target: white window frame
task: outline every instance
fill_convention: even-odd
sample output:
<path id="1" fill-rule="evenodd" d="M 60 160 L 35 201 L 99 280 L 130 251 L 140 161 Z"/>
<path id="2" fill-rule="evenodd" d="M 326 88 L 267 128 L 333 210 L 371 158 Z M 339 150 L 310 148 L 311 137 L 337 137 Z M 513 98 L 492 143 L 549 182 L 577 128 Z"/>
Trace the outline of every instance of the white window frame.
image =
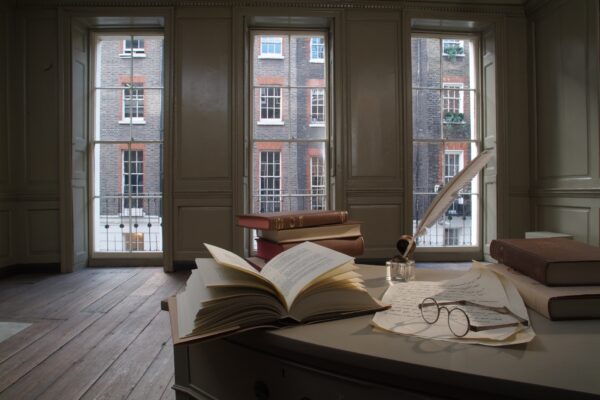
<path id="1" fill-rule="evenodd" d="M 325 53 L 325 38 L 321 36 L 316 37 L 311 37 L 310 42 L 310 63 L 324 63 Z M 317 57 L 314 57 L 315 52 L 317 55 Z M 318 56 L 321 55 L 321 57 Z"/>
<path id="2" fill-rule="evenodd" d="M 259 91 L 259 103 L 260 107 L 259 111 L 260 115 L 258 123 L 260 125 L 283 125 L 282 114 L 282 91 L 281 87 L 273 86 L 268 87 L 261 87 Z M 274 114 L 276 113 L 280 114 L 278 118 L 269 118 L 268 116 L 271 109 Z M 263 110 L 266 110 L 267 117 L 263 118 Z M 278 94 L 273 93 L 269 93 L 270 90 L 277 91 Z M 274 106 L 278 99 L 278 107 Z M 267 105 L 263 108 L 263 103 Z M 272 102 L 272 105 L 269 103 Z"/>
<path id="3" fill-rule="evenodd" d="M 125 83 L 122 92 L 121 119 L 118 123 L 123 124 L 145 124 L 146 122 L 143 115 L 145 115 L 145 108 L 144 87 L 143 83 L 134 83 L 133 84 L 129 83 Z M 138 115 L 141 107 L 142 113 L 142 117 L 136 116 L 137 117 L 126 116 L 127 105 L 132 102 L 130 110 L 131 114 L 135 110 Z M 127 90 L 131 91 L 129 95 L 127 95 Z"/>
<path id="4" fill-rule="evenodd" d="M 464 113 L 464 84 L 459 82 L 443 82 L 442 99 L 443 103 L 442 108 L 443 115 L 447 112 Z M 449 107 L 449 103 L 458 101 L 458 107 Z"/>
<path id="5" fill-rule="evenodd" d="M 446 149 L 444 152 L 444 185 L 448 182 L 459 172 L 464 168 L 464 150 Z M 451 166 L 450 166 L 448 162 L 449 158 L 451 158 L 458 161 L 458 162 Z M 452 167 L 452 174 L 447 173 L 450 171 L 450 167 Z"/>
<path id="6" fill-rule="evenodd" d="M 311 193 L 311 210 L 323 210 L 327 209 L 326 204 L 326 200 L 324 197 L 326 193 L 326 182 L 325 167 L 323 157 L 319 156 L 310 156 L 310 171 Z"/>
<path id="7" fill-rule="evenodd" d="M 272 36 L 261 36 L 260 43 L 260 53 L 258 57 L 260 59 L 276 59 L 280 60 L 284 59 L 283 52 L 283 42 L 282 37 Z M 279 52 L 265 52 L 265 45 L 268 49 L 271 46 L 276 46 L 277 44 L 279 47 Z"/>
<path id="8" fill-rule="evenodd" d="M 282 168 L 281 151 L 265 150 L 261 150 L 259 154 L 259 209 L 263 212 L 276 212 L 281 211 L 281 198 Z M 266 161 L 263 161 L 263 153 L 266 157 Z M 268 173 L 270 168 L 273 173 Z M 276 173 L 277 169 L 280 173 Z M 263 210 L 263 204 L 265 207 Z"/>
<path id="9" fill-rule="evenodd" d="M 311 98 L 310 127 L 321 127 L 325 126 L 325 90 L 322 88 L 315 89 L 311 89 Z"/>
<path id="10" fill-rule="evenodd" d="M 441 121 L 447 105 L 443 102 L 448 90 L 462 90 L 458 96 L 458 112 L 468 113 L 469 119 L 463 123 L 469 127 L 468 134 L 463 138 L 458 138 L 442 124 L 430 128 L 439 129 L 439 138 L 435 130 L 429 135 L 419 135 L 416 131 L 412 139 L 413 149 L 424 148 L 420 145 L 439 145 L 439 153 L 430 156 L 438 158 L 441 169 L 435 179 L 441 181 L 436 185 L 429 179 L 412 183 L 412 205 L 417 214 L 412 213 L 413 230 L 422 217 L 423 209 L 419 200 L 431 197 L 442 188 L 449 178 L 446 166 L 446 151 L 457 154 L 458 169 L 462 169 L 469 160 L 465 160 L 466 154 L 471 154 L 473 158 L 478 154 L 482 144 L 480 115 L 478 111 L 481 88 L 481 75 L 479 55 L 479 37 L 465 32 L 463 41 L 453 33 L 423 32 L 412 32 L 411 39 L 424 39 L 439 40 L 438 48 L 442 49 L 443 43 L 448 37 L 452 38 L 449 43 L 468 46 L 469 65 L 462 66 L 466 69 L 464 82 L 456 82 L 457 78 L 445 82 L 443 74 L 439 74 L 437 82 L 414 80 L 411 85 L 411 93 L 417 90 L 429 92 L 432 98 L 437 95 L 439 99 Z M 483 197 L 480 181 L 475 181 L 467 192 L 462 193 L 458 199 L 452 203 L 448 211 L 439 216 L 438 223 L 431 227 L 426 234 L 420 237 L 421 245 L 416 248 L 420 259 L 434 260 L 449 259 L 470 259 L 483 251 L 482 220 L 481 198 Z M 458 227 L 460 244 L 456 246 L 444 246 L 443 226 L 450 228 Z M 465 199 L 470 207 L 470 221 L 466 222 L 463 218 L 453 218 L 452 210 L 458 211 L 458 205 L 466 206 Z M 445 57 L 439 57 L 439 71 L 443 71 L 448 62 Z M 464 95 L 469 96 L 469 104 L 464 103 Z M 419 60 L 410 60 L 413 67 Z M 419 167 L 413 163 L 413 169 Z"/>
<path id="11" fill-rule="evenodd" d="M 123 52 L 118 55 L 122 58 L 129 58 L 133 56 L 133 58 L 145 58 L 146 56 L 145 49 L 144 45 L 145 45 L 144 39 L 136 38 L 138 39 L 133 39 L 124 39 L 122 45 Z M 132 47 L 128 47 L 127 44 L 128 41 L 131 41 Z M 133 47 L 135 41 L 137 43 L 138 47 Z M 139 45 L 141 40 L 142 42 L 141 48 Z"/>
<path id="12" fill-rule="evenodd" d="M 121 192 L 123 196 L 122 209 L 123 215 L 134 215 L 139 216 L 143 215 L 143 197 L 139 195 L 144 193 L 144 151 L 137 149 L 124 149 L 121 152 L 122 169 L 121 167 Z M 131 183 L 134 176 L 136 177 L 136 184 L 132 185 Z M 137 188 L 135 192 L 129 190 L 134 187 Z M 126 160 L 125 154 L 129 154 L 128 160 Z M 131 207 L 132 203 L 138 207 Z M 140 153 L 142 157 L 139 157 Z"/>
<path id="13" fill-rule="evenodd" d="M 454 46 L 465 48 L 464 44 L 464 40 L 454 39 L 443 39 L 441 44 L 442 46 L 442 55 L 450 58 L 450 54 L 446 52 L 447 47 Z M 463 50 L 463 54 L 459 54 L 453 55 L 456 57 L 464 57 L 465 55 Z"/>

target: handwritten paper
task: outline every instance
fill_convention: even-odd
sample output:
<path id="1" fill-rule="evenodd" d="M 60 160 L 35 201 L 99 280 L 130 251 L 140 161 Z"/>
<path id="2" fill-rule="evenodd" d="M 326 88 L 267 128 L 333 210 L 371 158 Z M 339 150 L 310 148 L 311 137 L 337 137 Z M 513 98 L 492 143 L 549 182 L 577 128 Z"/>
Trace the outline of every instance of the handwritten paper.
<path id="1" fill-rule="evenodd" d="M 383 302 L 393 305 L 389 310 L 376 313 L 372 322 L 375 327 L 392 332 L 427 338 L 492 345 L 512 344 L 530 341 L 535 335 L 530 327 L 520 325 L 480 331 L 479 332 L 469 331 L 465 337 L 457 338 L 448 328 L 448 312 L 442 308 L 438 321 L 431 325 L 424 321 L 418 306 L 425 298 L 430 297 L 439 302 L 465 300 L 488 306 L 497 307 L 505 306 L 518 316 L 528 319 L 527 310 L 519 294 L 511 283 L 503 279 L 475 261 L 471 270 L 457 278 L 445 281 L 414 281 L 392 285 L 383 296 Z M 449 305 L 448 310 L 458 307 L 464 310 L 468 316 L 471 325 L 479 326 L 497 325 L 518 322 L 514 317 L 478 307 Z"/>

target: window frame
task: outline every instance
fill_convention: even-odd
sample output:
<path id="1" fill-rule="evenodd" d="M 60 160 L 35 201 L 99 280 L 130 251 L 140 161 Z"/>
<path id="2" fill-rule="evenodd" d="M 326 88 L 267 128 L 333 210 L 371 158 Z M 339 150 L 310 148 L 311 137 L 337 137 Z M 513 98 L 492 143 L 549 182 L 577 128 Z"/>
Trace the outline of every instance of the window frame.
<path id="1" fill-rule="evenodd" d="M 310 42 L 310 63 L 324 63 L 325 57 L 325 38 L 317 37 L 311 37 Z M 316 49 L 316 53 L 318 56 L 321 52 L 322 53 L 322 57 L 312 57 L 315 53 L 315 47 Z M 322 44 L 321 42 L 315 43 L 315 38 L 316 40 L 323 39 L 323 40 Z"/>
<path id="2" fill-rule="evenodd" d="M 144 193 L 144 149 L 121 149 L 121 192 L 123 196 L 122 207 L 122 215 L 143 215 L 143 196 L 141 199 L 139 195 Z M 136 183 L 132 184 L 134 176 Z M 130 206 L 133 204 L 137 205 L 134 207 Z M 135 187 L 135 191 L 130 190 Z"/>
<path id="3" fill-rule="evenodd" d="M 139 83 L 146 89 L 154 91 L 161 99 L 161 106 L 152 110 L 161 113 L 162 118 L 167 118 L 168 110 L 165 106 L 168 93 L 165 73 L 166 57 L 161 56 L 161 74 L 155 77 L 161 82 L 149 85 L 138 74 L 134 75 L 134 67 L 139 61 L 129 56 L 127 75 L 114 75 L 123 77 L 109 82 L 99 81 L 101 70 L 104 66 L 100 57 L 100 44 L 103 39 L 123 42 L 123 37 L 141 37 L 167 41 L 167 36 L 162 29 L 133 29 L 128 31 L 104 29 L 95 29 L 90 31 L 89 63 L 90 78 L 87 83 L 90 96 L 88 107 L 88 145 L 91 149 L 88 153 L 88 193 L 90 205 L 88 215 L 88 229 L 89 261 L 90 265 L 113 265 L 113 263 L 150 262 L 159 262 L 164 256 L 167 243 L 163 228 L 165 217 L 163 210 L 165 198 L 164 179 L 161 166 L 157 166 L 160 191 L 145 194 L 142 205 L 150 210 L 131 208 L 123 213 L 123 150 L 127 149 L 131 151 L 144 150 L 144 174 L 150 169 L 154 172 L 154 167 L 149 165 L 145 146 L 165 146 L 168 124 L 160 126 L 161 133 L 155 138 L 134 138 L 133 132 L 143 127 L 136 127 L 135 121 L 125 121 L 118 129 L 129 131 L 128 137 L 120 138 L 105 137 L 102 132 L 111 120 L 103 115 L 101 94 L 112 92 L 116 104 L 107 115 L 123 114 L 123 106 L 124 84 L 130 82 Z M 103 181 L 100 162 L 102 149 L 114 149 L 115 153 L 115 169 L 109 176 L 115 183 L 108 193 L 103 193 L 101 187 Z M 144 250 L 128 251 L 121 234 L 125 232 L 136 233 L 138 229 L 144 233 Z M 105 202 L 109 202 L 111 211 L 107 214 L 101 213 Z M 157 161 L 163 165 L 165 161 L 162 156 Z M 106 231 L 106 236 L 110 235 L 110 243 L 104 239 Z M 146 114 L 146 106 L 143 114 L 149 118 L 152 114 Z M 152 200 L 157 202 L 151 206 L 147 204 Z M 144 176 L 144 190 L 148 187 Z M 110 223 L 111 230 L 103 230 Z M 106 52 L 101 55 L 106 58 Z"/>
<path id="4" fill-rule="evenodd" d="M 443 116 L 445 112 L 464 113 L 464 83 L 460 82 L 442 82 L 442 110 Z M 446 103 L 452 101 L 458 101 L 458 111 L 450 111 L 450 107 L 446 107 Z M 451 91 L 458 93 L 458 97 L 454 96 L 450 96 L 446 95 Z M 456 122 L 450 122 L 444 121 L 444 123 L 458 123 Z"/>
<path id="5" fill-rule="evenodd" d="M 260 104 L 258 124 L 261 125 L 284 125 L 283 116 L 283 103 L 282 88 L 278 86 L 269 86 L 265 87 L 261 87 L 259 91 L 259 104 Z M 280 117 L 274 118 L 268 118 L 269 110 L 272 110 L 274 114 L 278 113 Z M 269 93 L 263 94 L 263 92 L 267 92 L 270 90 L 277 90 L 279 95 L 270 95 Z M 278 103 L 278 107 L 275 107 L 275 104 L 271 107 L 269 107 L 269 99 L 273 99 L 274 103 Z M 266 110 L 267 117 L 263 118 L 263 110 Z M 266 108 L 263 108 L 263 98 L 265 98 Z"/>
<path id="6" fill-rule="evenodd" d="M 463 32 L 448 32 L 421 30 L 413 30 L 408 38 L 408 44 L 411 49 L 412 38 L 431 38 L 440 40 L 440 71 L 442 63 L 451 62 L 442 51 L 442 41 L 446 38 L 450 38 L 464 44 L 468 40 L 472 42 L 470 57 L 473 61 L 473 65 L 469 67 L 470 85 L 463 84 L 463 89 L 461 89 L 463 110 L 465 106 L 464 99 L 464 94 L 468 92 L 474 92 L 469 102 L 471 123 L 474 127 L 471 136 L 467 139 L 439 139 L 440 149 L 444 155 L 446 150 L 454 150 L 452 143 L 465 143 L 466 147 L 476 151 L 475 155 L 479 154 L 483 148 L 482 125 L 482 94 L 484 89 L 482 85 L 482 76 L 480 55 L 482 50 L 480 37 L 477 33 Z M 469 244 L 456 246 L 418 246 L 415 254 L 418 259 L 425 260 L 469 260 L 483 255 L 483 215 L 485 214 L 483 206 L 483 174 L 480 172 L 470 193 L 462 196 L 471 196 L 472 219 L 478 219 L 471 223 L 472 235 L 478 243 L 474 245 Z M 411 52 L 409 52 L 408 62 L 410 66 L 407 73 L 409 85 L 407 93 L 410 105 L 409 111 L 412 107 L 412 94 L 415 89 L 431 89 L 440 91 L 440 130 L 444 131 L 443 110 L 444 105 L 442 95 L 444 90 L 443 83 L 451 84 L 456 82 L 444 82 L 440 75 L 439 88 L 414 86 L 411 79 L 413 62 Z M 412 115 L 407 125 L 411 133 L 409 143 L 411 143 L 409 157 L 412 161 L 414 152 L 412 147 L 417 143 L 434 143 L 432 139 L 425 138 L 417 140 L 413 137 L 414 127 Z M 414 182 L 413 182 L 410 202 L 413 206 L 409 213 L 409 224 L 414 230 Z M 460 197 L 453 202 L 452 208 L 457 203 L 461 204 L 465 197 Z M 444 225 L 435 224 L 431 229 L 439 229 Z M 445 160 L 445 156 L 441 156 L 441 161 Z M 411 160 L 411 171 L 414 167 Z M 447 216 L 446 211 L 442 216 Z M 444 171 L 442 165 L 442 176 Z M 447 144 L 452 144 L 448 148 Z M 466 52 L 462 56 L 466 56 Z"/>
<path id="7" fill-rule="evenodd" d="M 138 39 L 124 39 L 122 42 L 122 53 L 118 54 L 122 58 L 146 58 L 145 47 L 145 43 L 144 39 L 136 38 Z M 127 41 L 132 41 L 132 47 L 127 47 Z M 138 47 L 133 47 L 133 42 L 138 41 Z M 139 42 L 143 41 L 142 45 L 143 46 L 139 47 Z"/>
<path id="8" fill-rule="evenodd" d="M 442 39 L 441 44 L 442 56 L 447 57 L 465 57 L 465 53 L 459 54 L 452 55 L 448 53 L 447 52 L 447 48 L 451 46 L 462 47 L 464 50 L 464 40 L 453 38 L 448 38 L 446 39 Z"/>
<path id="9" fill-rule="evenodd" d="M 119 120 L 119 124 L 146 124 L 146 121 L 144 117 L 145 107 L 144 86 L 143 82 L 125 82 L 121 95 L 121 119 Z M 128 109 L 127 104 L 135 102 L 136 107 L 129 107 L 131 113 L 134 109 L 139 116 L 139 110 L 142 109 L 142 117 L 138 116 L 134 117 L 126 115 Z M 126 95 L 128 90 L 130 91 L 130 96 Z M 140 92 L 141 89 L 141 96 Z"/>
<path id="10" fill-rule="evenodd" d="M 301 63 L 303 67 L 315 68 L 309 64 L 309 56 L 306 49 L 310 47 L 310 36 L 322 35 L 324 38 L 326 58 L 330 53 L 330 30 L 316 27 L 303 29 L 276 27 L 272 28 L 260 27 L 248 27 L 247 45 L 246 49 L 250 67 L 246 69 L 246 79 L 245 92 L 246 96 L 245 109 L 247 118 L 245 119 L 246 133 L 245 159 L 247 184 L 244 199 L 248 212 L 259 212 L 257 197 L 259 193 L 259 164 L 254 153 L 266 149 L 278 148 L 282 153 L 281 211 L 289 210 L 290 202 L 296 202 L 298 197 L 303 199 L 303 209 L 311 210 L 309 158 L 313 148 L 324 156 L 325 178 L 325 208 L 329 209 L 333 200 L 331 170 L 333 154 L 333 140 L 331 132 L 331 124 L 327 123 L 319 128 L 311 128 L 309 136 L 299 138 L 287 130 L 292 128 L 286 119 L 294 112 L 290 109 L 292 105 L 287 94 L 294 90 L 303 91 L 305 99 L 302 106 L 296 105 L 305 115 L 299 116 L 298 123 L 309 125 L 310 121 L 311 94 L 309 88 L 324 88 L 324 114 L 326 122 L 331 120 L 330 99 L 332 90 L 331 63 L 323 63 L 318 84 L 311 83 L 307 86 L 289 80 L 290 73 L 280 75 L 284 81 L 271 80 L 260 80 L 261 74 L 255 75 L 255 69 L 263 67 L 257 53 L 260 49 L 256 42 L 261 41 L 257 36 L 266 35 L 273 36 L 279 34 L 283 39 L 283 48 L 287 53 L 290 48 L 290 41 L 296 34 L 306 38 L 305 51 Z M 288 193 L 286 180 L 290 179 L 285 169 L 288 162 L 287 151 L 294 142 L 306 145 L 307 151 L 305 165 L 305 171 L 301 171 L 305 181 L 302 185 L 302 191 Z M 281 110 L 282 122 L 260 120 L 260 87 L 267 87 L 277 85 L 281 90 Z M 255 230 L 246 230 L 245 243 L 250 255 L 255 249 Z M 264 135 L 269 131 L 274 133 L 283 132 L 280 126 L 266 127 L 263 125 L 286 125 L 285 132 L 281 137 L 269 138 Z M 322 134 L 316 129 L 323 129 Z M 290 68 L 288 64 L 283 68 Z"/>
<path id="11" fill-rule="evenodd" d="M 310 120 L 309 127 L 324 127 L 326 123 L 325 122 L 326 115 L 325 110 L 325 88 L 312 88 L 310 93 L 311 105 Z M 322 120 L 319 120 L 318 116 L 321 116 Z M 313 118 L 316 114 L 317 119 Z M 316 98 L 316 104 L 314 103 Z"/>
<path id="12" fill-rule="evenodd" d="M 281 211 L 282 161 L 282 152 L 279 150 L 260 150 L 259 158 L 259 206 L 260 212 L 276 212 Z M 263 169 L 269 169 L 269 166 L 272 166 L 273 171 L 278 170 L 280 174 L 263 174 Z M 271 185 L 266 187 L 262 186 L 264 182 L 271 182 Z M 267 159 L 266 162 L 263 162 L 263 154 L 265 154 Z M 263 193 L 266 191 L 277 191 L 277 193 Z M 267 209 L 263 211 L 263 203 Z M 272 155 L 272 160 L 269 160 L 269 155 Z M 277 163 L 275 160 L 275 155 L 277 155 Z M 265 196 L 268 200 L 262 200 Z M 274 207 L 269 207 L 270 204 Z"/>
<path id="13" fill-rule="evenodd" d="M 258 59 L 267 59 L 282 60 L 286 57 L 283 54 L 283 38 L 275 35 L 271 36 L 266 35 L 261 37 L 260 44 L 259 43 L 260 54 L 258 55 Z M 279 52 L 263 52 L 263 45 L 276 45 L 279 44 Z M 270 43 L 265 43 L 267 39 L 273 41 Z"/>
<path id="14" fill-rule="evenodd" d="M 311 199 L 311 210 L 325 210 L 326 206 L 324 203 L 322 195 L 326 194 L 326 183 L 325 164 L 323 158 L 319 156 L 310 156 L 310 177 Z M 315 175 L 315 167 L 320 174 Z M 315 184 L 315 178 L 319 183 L 320 184 Z M 315 160 L 319 161 L 315 165 Z M 317 204 L 317 207 L 314 205 Z"/>

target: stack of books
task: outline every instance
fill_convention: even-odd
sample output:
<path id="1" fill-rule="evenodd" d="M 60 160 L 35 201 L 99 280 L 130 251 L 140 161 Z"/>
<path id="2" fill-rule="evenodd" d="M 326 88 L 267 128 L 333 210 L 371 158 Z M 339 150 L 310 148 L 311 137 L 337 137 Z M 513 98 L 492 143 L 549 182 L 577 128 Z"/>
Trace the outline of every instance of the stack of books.
<path id="1" fill-rule="evenodd" d="M 246 214 L 237 216 L 237 225 L 246 228 L 256 229 L 257 236 L 256 243 L 256 256 L 262 260 L 267 261 L 284 251 L 305 242 L 309 241 L 353 257 L 360 256 L 364 250 L 364 241 L 361 231 L 360 222 L 348 221 L 348 211 L 335 210 L 323 211 L 282 212 L 274 213 Z"/>
<path id="2" fill-rule="evenodd" d="M 490 245 L 490 255 L 500 263 L 489 265 L 493 270 L 510 280 L 521 294 L 527 306 L 552 320 L 581 319 L 600 319 L 600 248 L 565 238 L 541 238 L 539 239 L 503 239 L 493 240 Z"/>

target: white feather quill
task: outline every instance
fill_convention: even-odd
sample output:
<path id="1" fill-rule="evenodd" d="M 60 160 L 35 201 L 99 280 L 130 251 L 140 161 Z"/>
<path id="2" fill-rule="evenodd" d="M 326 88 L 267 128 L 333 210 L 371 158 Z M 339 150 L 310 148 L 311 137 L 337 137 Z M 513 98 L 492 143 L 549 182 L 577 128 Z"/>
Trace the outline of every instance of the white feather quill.
<path id="1" fill-rule="evenodd" d="M 400 250 L 404 257 L 410 258 L 415 247 L 416 238 L 424 234 L 429 227 L 435 223 L 443 212 L 448 208 L 458 195 L 460 190 L 471 181 L 490 160 L 495 153 L 491 150 L 484 150 L 461 171 L 450 180 L 437 195 L 433 200 L 423 216 L 412 237 L 408 235 L 402 236 L 397 244 L 398 249 Z"/>

